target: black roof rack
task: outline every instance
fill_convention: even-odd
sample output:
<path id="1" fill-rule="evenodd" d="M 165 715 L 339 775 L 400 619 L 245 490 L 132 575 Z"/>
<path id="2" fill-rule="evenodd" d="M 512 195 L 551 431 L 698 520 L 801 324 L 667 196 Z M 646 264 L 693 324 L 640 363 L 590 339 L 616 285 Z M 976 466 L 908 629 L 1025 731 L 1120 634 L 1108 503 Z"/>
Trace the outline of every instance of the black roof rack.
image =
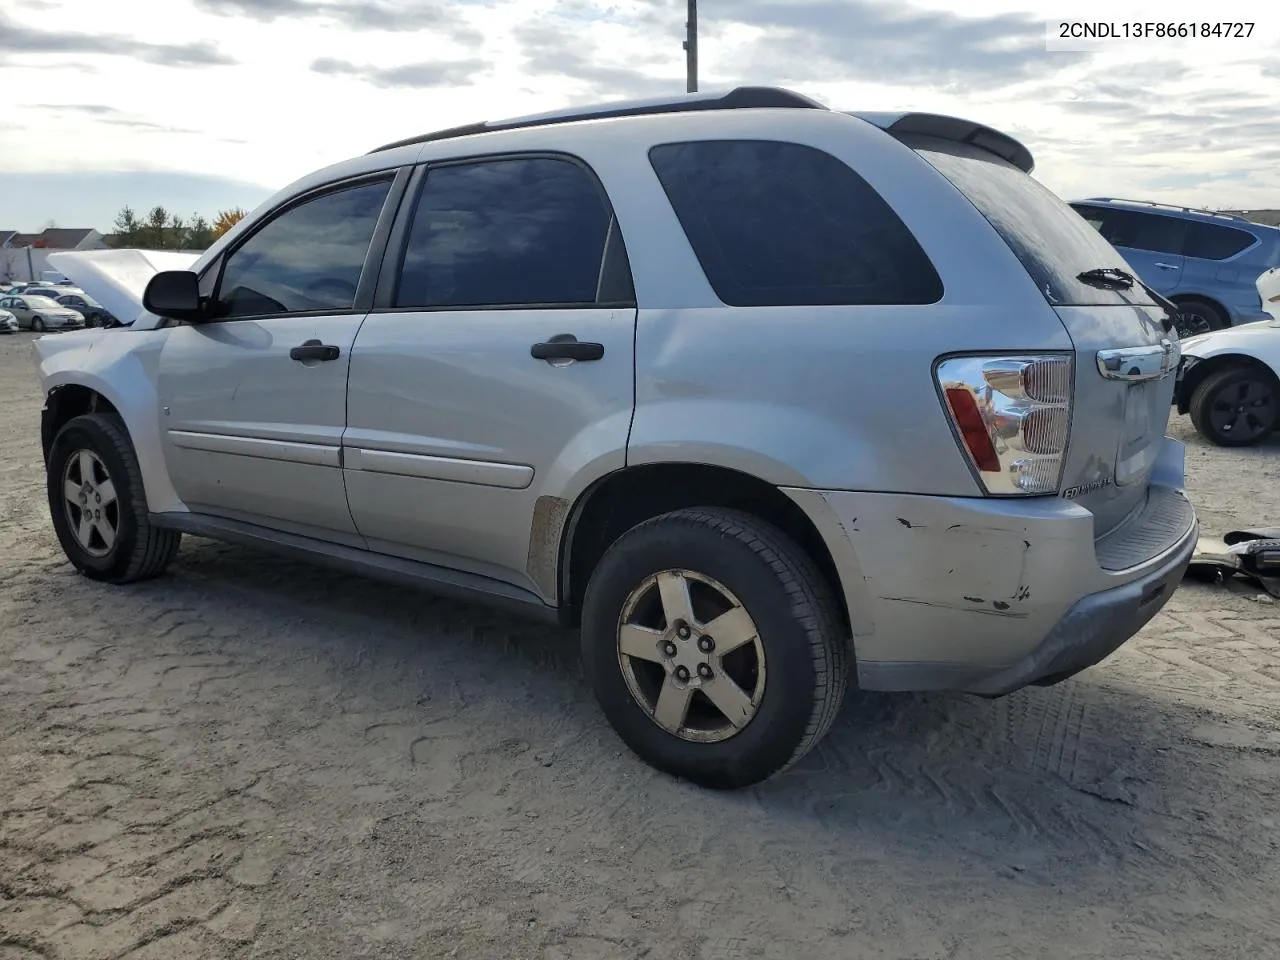
<path id="1" fill-rule="evenodd" d="M 497 121 L 482 121 L 407 138 L 383 145 L 368 152 L 375 153 L 410 145 L 450 139 L 493 131 L 536 127 L 576 121 L 679 112 L 733 109 L 772 108 L 828 109 L 822 103 L 801 94 L 783 88 L 771 87 L 742 86 L 720 94 L 697 93 L 658 99 L 618 101 L 568 110 Z"/>
<path id="2" fill-rule="evenodd" d="M 1192 213 L 1246 222 L 1250 222 L 1248 218 L 1225 212 L 1164 203 L 1155 201 L 1108 197 L 1091 197 L 1082 202 L 1107 202 L 1126 203 L 1177 211 L 1187 213 Z"/>

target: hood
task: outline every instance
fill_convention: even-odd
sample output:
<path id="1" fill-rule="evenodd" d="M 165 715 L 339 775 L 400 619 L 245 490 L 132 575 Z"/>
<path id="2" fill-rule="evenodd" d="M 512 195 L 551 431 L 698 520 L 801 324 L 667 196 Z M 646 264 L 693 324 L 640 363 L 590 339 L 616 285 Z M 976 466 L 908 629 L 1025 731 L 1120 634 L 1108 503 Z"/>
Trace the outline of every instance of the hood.
<path id="1" fill-rule="evenodd" d="M 143 313 L 142 298 L 146 285 L 154 274 L 161 271 L 189 269 L 200 257 L 198 253 L 122 249 L 50 253 L 47 258 L 49 265 L 73 280 L 79 288 L 96 300 L 122 324 L 132 323 Z"/>
<path id="2" fill-rule="evenodd" d="M 1208 359 L 1214 356 L 1231 353 L 1245 353 L 1273 365 L 1280 364 L 1280 321 L 1273 319 L 1253 322 L 1190 337 L 1181 341 L 1182 352 L 1186 356 L 1198 359 Z"/>

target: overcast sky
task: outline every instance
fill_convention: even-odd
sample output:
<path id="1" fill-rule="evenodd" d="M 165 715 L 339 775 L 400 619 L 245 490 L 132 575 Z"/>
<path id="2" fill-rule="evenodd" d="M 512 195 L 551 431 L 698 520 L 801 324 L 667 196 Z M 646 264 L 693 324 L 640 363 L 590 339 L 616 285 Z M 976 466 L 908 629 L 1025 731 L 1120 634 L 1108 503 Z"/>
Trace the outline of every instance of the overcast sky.
<path id="1" fill-rule="evenodd" d="M 164 204 L 183 214 L 254 204 L 302 173 L 400 137 L 479 119 L 518 115 L 585 101 L 684 92 L 684 0 L 128 0 L 0 0 L 0 229 L 38 230 L 49 222 L 108 230 L 119 206 Z M 1120 42 L 1101 52 L 1046 51 L 1046 18 L 1068 9 L 1109 20 L 1204 18 L 1209 7 L 1110 0 L 1040 3 L 1030 0 L 700 0 L 702 85 L 773 84 L 791 87 L 841 109 L 942 111 L 987 123 L 1021 138 L 1037 156 L 1037 176 L 1063 197 L 1115 195 L 1211 206 L 1280 208 L 1280 15 L 1271 3 L 1222 1 L 1211 6 L 1218 19 L 1258 22 L 1252 39 L 1191 40 L 1182 49 Z"/>

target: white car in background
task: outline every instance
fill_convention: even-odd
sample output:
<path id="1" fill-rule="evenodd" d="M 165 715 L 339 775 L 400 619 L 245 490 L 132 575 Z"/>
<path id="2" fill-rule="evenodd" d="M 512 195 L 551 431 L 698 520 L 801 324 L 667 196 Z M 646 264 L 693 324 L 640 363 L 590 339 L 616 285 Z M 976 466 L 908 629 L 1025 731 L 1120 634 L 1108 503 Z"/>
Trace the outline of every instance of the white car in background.
<path id="1" fill-rule="evenodd" d="M 1256 283 L 1263 310 L 1271 316 L 1273 320 L 1280 321 L 1280 265 L 1270 269 L 1259 276 Z"/>
<path id="2" fill-rule="evenodd" d="M 0 333 L 7 334 L 18 332 L 19 328 L 18 322 L 16 316 L 12 313 L 4 309 L 0 309 Z"/>
<path id="3" fill-rule="evenodd" d="M 1272 318 L 1195 336 L 1182 340 L 1183 359 L 1174 400 L 1180 413 L 1189 413 L 1198 433 L 1220 446 L 1248 446 L 1264 442 L 1280 425 L 1280 268 L 1273 268 L 1258 276 L 1257 287 L 1262 307 Z"/>

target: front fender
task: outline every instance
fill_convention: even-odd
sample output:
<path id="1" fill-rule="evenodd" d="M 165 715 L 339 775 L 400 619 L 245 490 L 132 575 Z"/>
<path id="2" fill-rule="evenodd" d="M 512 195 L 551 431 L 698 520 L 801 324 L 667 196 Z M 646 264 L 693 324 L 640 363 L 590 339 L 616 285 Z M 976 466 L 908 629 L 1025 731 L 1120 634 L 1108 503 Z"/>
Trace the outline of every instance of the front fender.
<path id="1" fill-rule="evenodd" d="M 167 330 L 132 330 L 120 328 L 109 330 L 97 329 L 38 338 L 33 345 L 43 393 L 46 398 L 59 389 L 71 386 L 85 387 L 101 395 L 118 411 L 130 435 L 141 470 L 145 496 L 151 512 L 187 511 L 169 481 L 161 444 L 160 411 L 156 387 L 159 356 L 167 336 Z"/>

